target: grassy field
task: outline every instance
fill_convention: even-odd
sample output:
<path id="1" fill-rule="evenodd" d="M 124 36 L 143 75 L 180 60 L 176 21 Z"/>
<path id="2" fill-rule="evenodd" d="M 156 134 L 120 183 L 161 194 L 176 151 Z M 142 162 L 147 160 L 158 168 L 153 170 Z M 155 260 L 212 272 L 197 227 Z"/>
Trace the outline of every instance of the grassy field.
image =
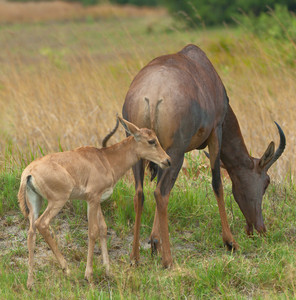
<path id="1" fill-rule="evenodd" d="M 129 10 L 121 11 L 118 7 L 102 10 L 96 6 L 96 14 L 84 11 L 72 22 L 70 17 L 58 17 L 52 21 L 39 19 L 34 22 L 23 11 L 24 23 L 12 16 L 10 20 L 0 18 L 0 136 L 0 299 L 128 299 L 202 298 L 245 299 L 296 298 L 296 223 L 294 175 L 295 143 L 295 78 L 296 49 L 293 41 L 260 40 L 243 29 L 223 28 L 217 29 L 185 30 L 162 11 Z M 207 53 L 225 84 L 232 106 L 238 117 L 247 146 L 253 156 L 260 157 L 271 140 L 279 141 L 273 119 L 281 125 L 287 137 L 287 148 L 280 160 L 270 170 L 272 181 L 263 202 L 263 213 L 268 232 L 266 236 L 247 237 L 244 232 L 244 219 L 231 193 L 231 185 L 226 175 L 224 180 L 226 204 L 231 228 L 240 249 L 238 253 L 228 253 L 222 244 L 218 210 L 210 184 L 211 180 L 207 164 L 202 155 L 188 156 L 189 176 L 180 173 L 169 204 L 170 236 L 175 266 L 169 270 L 163 270 L 160 257 L 151 258 L 147 241 L 153 221 L 155 204 L 153 197 L 154 183 L 145 178 L 146 198 L 141 230 L 141 262 L 137 268 L 129 264 L 134 216 L 132 199 L 134 190 L 130 173 L 120 181 L 112 198 L 102 205 L 109 231 L 109 247 L 112 274 L 108 279 L 101 266 L 99 246 L 96 250 L 94 285 L 89 286 L 83 279 L 87 252 L 87 228 L 85 204 L 78 201 L 68 205 L 54 221 L 53 228 L 72 271 L 71 277 L 65 277 L 42 238 L 37 236 L 36 283 L 32 291 L 26 290 L 27 264 L 26 235 L 28 224 L 21 215 L 17 206 L 16 196 L 22 168 L 33 159 L 50 152 L 70 149 L 83 145 L 99 146 L 107 131 L 114 126 L 116 112 L 120 113 L 126 92 L 132 79 L 145 64 L 157 56 L 178 51 L 188 43 L 197 44 Z M 111 141 L 118 141 L 125 136 L 122 128 Z"/>

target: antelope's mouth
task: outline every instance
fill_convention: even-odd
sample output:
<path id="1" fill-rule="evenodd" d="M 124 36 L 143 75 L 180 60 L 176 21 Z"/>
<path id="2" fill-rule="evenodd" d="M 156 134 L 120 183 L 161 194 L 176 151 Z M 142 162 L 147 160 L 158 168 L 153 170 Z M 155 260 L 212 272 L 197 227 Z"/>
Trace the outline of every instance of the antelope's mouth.
<path id="1" fill-rule="evenodd" d="M 264 235 L 266 232 L 267 231 L 265 226 L 264 224 L 260 225 L 256 225 L 250 224 L 247 223 L 246 227 L 245 227 L 247 235 L 251 236 L 252 234 L 253 236 L 253 228 L 255 227 L 256 230 L 259 234 Z"/>
<path id="2" fill-rule="evenodd" d="M 166 160 L 161 162 L 160 167 L 163 169 L 167 168 L 171 166 L 171 162 L 170 159 L 166 159 Z"/>

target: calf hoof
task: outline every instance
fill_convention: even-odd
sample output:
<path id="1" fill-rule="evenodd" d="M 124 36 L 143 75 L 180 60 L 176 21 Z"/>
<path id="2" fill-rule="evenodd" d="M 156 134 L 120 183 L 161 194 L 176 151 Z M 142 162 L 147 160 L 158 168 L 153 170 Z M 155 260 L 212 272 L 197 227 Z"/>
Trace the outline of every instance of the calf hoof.
<path id="1" fill-rule="evenodd" d="M 93 274 L 88 272 L 85 272 L 85 274 L 84 278 L 87 282 L 88 280 L 88 283 L 91 283 L 93 279 Z"/>
<path id="2" fill-rule="evenodd" d="M 139 254 L 134 254 L 133 251 L 130 255 L 130 266 L 138 266 L 139 260 Z"/>
<path id="3" fill-rule="evenodd" d="M 130 260 L 130 266 L 133 267 L 137 267 L 139 265 L 139 261 L 134 259 Z"/>
<path id="4" fill-rule="evenodd" d="M 30 290 L 31 290 L 34 282 L 33 279 L 28 279 L 27 282 L 27 289 Z"/>
<path id="5" fill-rule="evenodd" d="M 105 271 L 105 275 L 108 277 L 110 277 L 110 269 L 109 265 L 107 266 L 108 265 L 104 266 Z"/>
<path id="6" fill-rule="evenodd" d="M 71 274 L 71 272 L 69 268 L 68 267 L 63 270 L 66 276 L 70 276 Z"/>

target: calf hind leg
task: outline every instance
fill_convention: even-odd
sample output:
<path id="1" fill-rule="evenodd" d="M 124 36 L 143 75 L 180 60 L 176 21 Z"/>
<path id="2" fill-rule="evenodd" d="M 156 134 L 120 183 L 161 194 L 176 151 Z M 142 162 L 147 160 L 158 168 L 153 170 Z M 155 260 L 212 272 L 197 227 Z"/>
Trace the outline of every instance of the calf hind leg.
<path id="1" fill-rule="evenodd" d="M 30 290 L 32 286 L 34 281 L 34 270 L 34 254 L 36 239 L 36 231 L 35 220 L 38 218 L 42 201 L 42 200 L 41 196 L 36 193 L 29 188 L 27 188 L 27 199 L 28 199 L 27 203 L 29 210 L 29 214 L 28 216 L 30 224 L 29 227 L 27 239 L 27 242 L 29 254 L 29 261 L 28 259 L 29 269 L 28 273 L 27 286 Z"/>
<path id="2" fill-rule="evenodd" d="M 55 255 L 58 261 L 62 268 L 66 273 L 67 274 L 69 274 L 69 270 L 65 259 L 62 254 L 58 248 L 57 242 L 55 240 L 51 235 L 49 228 L 50 221 L 51 221 L 53 217 L 55 217 L 65 204 L 68 198 L 69 197 L 65 197 L 64 200 L 56 200 L 48 199 L 48 205 L 46 209 L 43 214 L 39 217 L 35 223 L 36 226 L 38 230 L 42 235 L 49 246 Z"/>

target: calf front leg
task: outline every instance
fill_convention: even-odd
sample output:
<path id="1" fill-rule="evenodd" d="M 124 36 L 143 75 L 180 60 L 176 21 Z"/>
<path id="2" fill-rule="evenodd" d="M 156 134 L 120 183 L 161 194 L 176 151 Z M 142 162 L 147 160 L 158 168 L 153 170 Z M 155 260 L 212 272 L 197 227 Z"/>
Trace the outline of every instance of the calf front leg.
<path id="1" fill-rule="evenodd" d="M 98 211 L 98 221 L 99 227 L 100 241 L 104 268 L 105 266 L 106 275 L 109 276 L 110 265 L 108 252 L 107 245 L 107 227 L 104 218 L 101 208 L 101 207 L 99 204 Z"/>
<path id="2" fill-rule="evenodd" d="M 93 271 L 93 260 L 94 248 L 96 240 L 97 239 L 99 234 L 98 215 L 98 208 L 100 204 L 99 200 L 97 201 L 90 199 L 93 200 L 88 203 L 88 209 L 87 213 L 88 217 L 88 248 L 87 263 L 85 273 L 85 279 L 89 281 L 90 282 L 92 281 Z"/>

